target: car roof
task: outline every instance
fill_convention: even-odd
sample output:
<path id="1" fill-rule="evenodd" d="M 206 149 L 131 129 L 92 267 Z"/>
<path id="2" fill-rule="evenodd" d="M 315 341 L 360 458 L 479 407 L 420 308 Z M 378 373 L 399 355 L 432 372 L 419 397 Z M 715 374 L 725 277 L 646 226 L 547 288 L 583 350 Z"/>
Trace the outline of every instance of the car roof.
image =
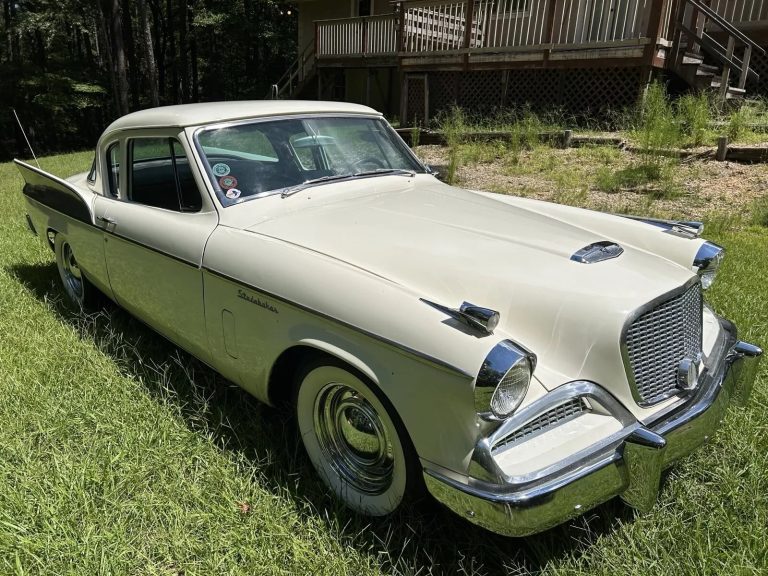
<path id="1" fill-rule="evenodd" d="M 326 114 L 330 113 L 351 114 L 380 115 L 380 113 L 366 106 L 341 102 L 286 100 L 255 100 L 249 101 L 215 102 L 167 106 L 147 109 L 128 114 L 116 120 L 106 129 L 105 133 L 117 130 L 157 127 L 185 127 L 259 117 L 304 114 Z"/>

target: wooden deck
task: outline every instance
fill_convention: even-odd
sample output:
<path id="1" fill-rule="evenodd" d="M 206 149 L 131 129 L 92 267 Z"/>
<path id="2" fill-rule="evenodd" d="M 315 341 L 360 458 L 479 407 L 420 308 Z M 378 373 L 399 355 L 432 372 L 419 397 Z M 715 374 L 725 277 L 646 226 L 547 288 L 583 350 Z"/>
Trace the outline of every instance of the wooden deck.
<path id="1" fill-rule="evenodd" d="M 443 70 L 530 67 L 570 67 L 594 64 L 595 60 L 622 60 L 624 65 L 642 65 L 663 67 L 664 52 L 672 44 L 668 40 L 670 15 L 674 0 L 466 0 L 457 2 L 423 1 L 419 2 L 401 1 L 394 13 L 377 16 L 316 21 L 315 52 L 319 67 L 397 66 L 404 70 L 431 70 L 436 66 Z"/>

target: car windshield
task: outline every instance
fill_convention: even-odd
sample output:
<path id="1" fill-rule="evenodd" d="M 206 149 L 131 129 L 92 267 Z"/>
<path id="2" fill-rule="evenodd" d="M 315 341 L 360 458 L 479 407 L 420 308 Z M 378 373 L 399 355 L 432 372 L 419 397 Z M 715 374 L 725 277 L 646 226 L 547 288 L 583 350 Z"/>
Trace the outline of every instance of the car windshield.
<path id="1" fill-rule="evenodd" d="M 257 121 L 201 130 L 196 137 L 197 145 L 216 193 L 225 206 L 251 199 L 279 193 L 284 197 L 304 188 L 348 179 L 373 177 L 383 175 L 424 173 L 425 169 L 384 119 L 367 117 L 298 117 L 278 120 Z"/>

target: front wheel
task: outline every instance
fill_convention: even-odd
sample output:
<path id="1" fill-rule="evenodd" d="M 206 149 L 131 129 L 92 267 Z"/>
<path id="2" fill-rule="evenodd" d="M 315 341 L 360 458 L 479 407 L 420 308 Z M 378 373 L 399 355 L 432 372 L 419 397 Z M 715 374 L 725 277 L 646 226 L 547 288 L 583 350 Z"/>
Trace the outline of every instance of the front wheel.
<path id="1" fill-rule="evenodd" d="M 304 370 L 297 383 L 296 406 L 299 431 L 311 462 L 326 484 L 344 504 L 358 512 L 373 516 L 382 516 L 393 512 L 411 491 L 411 484 L 416 481 L 415 459 L 408 439 L 400 424 L 396 424 L 385 405 L 387 399 L 380 399 L 372 383 L 341 366 L 316 362 Z"/>
<path id="2" fill-rule="evenodd" d="M 72 247 L 64 235 L 57 233 L 54 240 L 54 249 L 57 266 L 66 295 L 72 304 L 81 309 L 87 309 L 94 306 L 97 297 L 95 288 L 90 283 L 81 270 Z"/>

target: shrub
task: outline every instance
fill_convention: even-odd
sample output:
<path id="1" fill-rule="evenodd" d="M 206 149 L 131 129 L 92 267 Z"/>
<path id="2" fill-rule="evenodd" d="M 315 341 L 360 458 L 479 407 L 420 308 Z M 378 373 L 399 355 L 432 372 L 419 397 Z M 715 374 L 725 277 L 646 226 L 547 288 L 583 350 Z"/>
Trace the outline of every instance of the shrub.
<path id="1" fill-rule="evenodd" d="M 705 143 L 710 125 L 712 121 L 712 110 L 708 95 L 702 91 L 696 94 L 686 94 L 680 98 L 676 103 L 675 109 L 682 134 L 688 138 L 689 142 L 692 146 L 700 146 Z"/>

